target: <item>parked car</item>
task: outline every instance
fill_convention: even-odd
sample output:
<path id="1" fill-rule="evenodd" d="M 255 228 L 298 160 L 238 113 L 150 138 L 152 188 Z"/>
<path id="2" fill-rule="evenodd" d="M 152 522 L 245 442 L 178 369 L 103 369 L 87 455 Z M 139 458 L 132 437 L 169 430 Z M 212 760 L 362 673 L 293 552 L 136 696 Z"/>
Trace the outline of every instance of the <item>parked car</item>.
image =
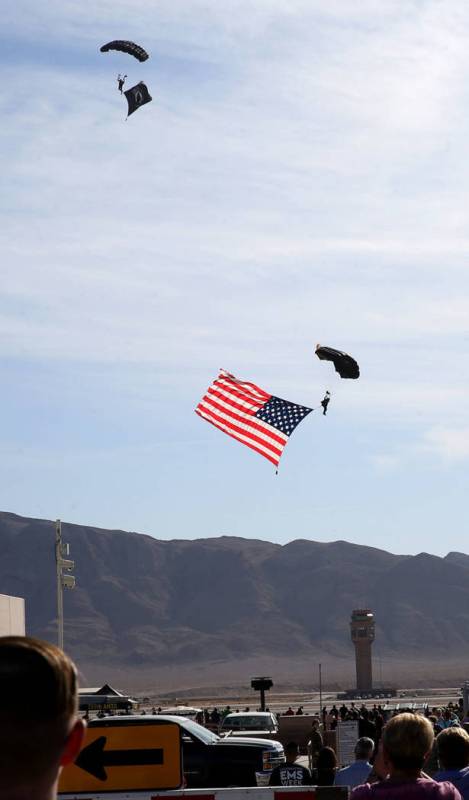
<path id="1" fill-rule="evenodd" d="M 270 712 L 244 712 L 242 713 L 231 713 L 225 716 L 219 727 L 219 732 L 220 736 L 227 735 L 238 738 L 247 735 L 268 739 L 278 739 L 278 732 L 279 728 L 276 716 Z"/>
<path id="2" fill-rule="evenodd" d="M 276 766 L 285 762 L 283 746 L 278 741 L 267 741 L 261 738 L 229 737 L 222 738 L 190 719 L 174 715 L 160 714 L 156 716 L 142 715 L 125 716 L 125 724 L 131 726 L 151 725 L 175 721 L 181 729 L 184 777 L 187 788 L 198 788 L 266 785 L 272 771 Z M 89 721 L 89 727 L 122 725 L 122 718 L 113 717 Z"/>
<path id="3" fill-rule="evenodd" d="M 162 708 L 162 715 L 171 715 L 180 716 L 191 719 L 195 720 L 198 714 L 202 714 L 202 709 L 200 708 L 188 706 L 176 706 L 172 707 Z"/>

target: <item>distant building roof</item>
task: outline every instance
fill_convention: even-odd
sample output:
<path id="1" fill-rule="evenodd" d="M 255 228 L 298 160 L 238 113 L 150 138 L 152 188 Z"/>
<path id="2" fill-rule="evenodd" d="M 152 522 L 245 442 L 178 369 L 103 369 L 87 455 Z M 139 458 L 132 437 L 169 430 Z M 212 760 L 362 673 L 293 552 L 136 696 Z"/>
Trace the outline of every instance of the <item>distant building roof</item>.
<path id="1" fill-rule="evenodd" d="M 79 695 L 90 695 L 94 694 L 99 695 L 113 695 L 121 697 L 125 695 L 116 690 L 108 684 L 104 684 L 102 687 L 84 688 L 79 688 Z"/>

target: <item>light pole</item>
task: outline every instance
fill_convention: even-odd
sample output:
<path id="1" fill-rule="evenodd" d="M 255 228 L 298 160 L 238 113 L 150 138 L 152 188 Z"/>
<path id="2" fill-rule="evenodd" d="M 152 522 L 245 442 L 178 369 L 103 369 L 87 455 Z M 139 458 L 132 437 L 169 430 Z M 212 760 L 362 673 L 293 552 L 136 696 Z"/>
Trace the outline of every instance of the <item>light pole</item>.
<path id="1" fill-rule="evenodd" d="M 75 564 L 74 561 L 63 557 L 69 555 L 69 544 L 62 543 L 61 520 L 56 520 L 55 556 L 56 560 L 57 594 L 58 643 L 59 647 L 63 650 L 64 640 L 64 626 L 63 603 L 63 588 L 74 589 L 76 581 L 74 576 L 68 574 L 64 575 L 63 570 L 70 572 L 74 569 Z"/>
<path id="2" fill-rule="evenodd" d="M 322 665 L 323 664 L 319 663 L 319 707 L 320 705 L 319 712 L 319 718 L 321 722 L 322 716 Z"/>

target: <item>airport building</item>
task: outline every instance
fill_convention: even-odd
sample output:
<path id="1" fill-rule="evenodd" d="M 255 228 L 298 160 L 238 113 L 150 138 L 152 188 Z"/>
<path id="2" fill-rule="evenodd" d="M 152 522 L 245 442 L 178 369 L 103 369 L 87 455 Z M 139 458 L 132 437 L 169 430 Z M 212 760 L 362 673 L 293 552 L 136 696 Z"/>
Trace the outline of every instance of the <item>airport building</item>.
<path id="1" fill-rule="evenodd" d="M 0 636 L 15 635 L 25 636 L 25 602 L 23 598 L 16 597 L 0 594 Z"/>

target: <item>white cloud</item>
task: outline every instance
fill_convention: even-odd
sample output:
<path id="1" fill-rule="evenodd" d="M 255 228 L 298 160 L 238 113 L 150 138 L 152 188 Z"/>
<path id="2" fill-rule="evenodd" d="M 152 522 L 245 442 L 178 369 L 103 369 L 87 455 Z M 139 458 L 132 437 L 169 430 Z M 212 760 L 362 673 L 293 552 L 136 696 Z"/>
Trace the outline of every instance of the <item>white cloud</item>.
<path id="1" fill-rule="evenodd" d="M 469 459 L 469 425 L 457 427 L 449 427 L 442 425 L 437 425 L 427 430 L 422 432 L 419 438 L 415 438 L 416 430 L 406 439 L 402 439 L 386 451 L 370 454 L 370 461 L 379 472 L 390 472 L 398 468 L 415 469 L 417 465 L 422 463 L 422 456 L 426 467 L 440 467 L 442 462 L 446 467 L 451 467 Z M 442 402 L 442 407 L 449 408 L 446 400 Z M 467 413 L 463 417 L 467 418 Z"/>
<path id="2" fill-rule="evenodd" d="M 4 375 L 4 503 L 40 503 L 44 517 L 76 499 L 78 482 L 82 515 L 91 522 L 135 525 L 135 508 L 140 508 L 140 528 L 158 531 L 154 515 L 167 513 L 167 529 L 207 531 L 207 509 L 216 518 L 216 493 L 226 509 L 237 509 L 243 495 L 242 520 L 229 519 L 235 528 L 279 532 L 279 525 L 302 532 L 342 530 L 344 535 L 382 546 L 386 531 L 412 529 L 414 546 L 427 550 L 427 536 L 465 508 L 466 496 L 454 490 L 449 510 L 443 485 L 452 487 L 459 462 L 467 458 L 469 277 L 467 112 L 469 10 L 458 0 L 361 0 L 258 0 L 190 0 L 103 0 L 89 5 L 77 0 L 25 1 L 2 10 L 8 39 L 3 50 L 0 146 L 2 151 L 0 349 Z M 194 417 L 193 407 L 221 365 L 289 399 L 315 406 L 327 385 L 334 391 L 327 420 L 313 414 L 288 448 L 288 467 L 273 488 L 260 466 Z M 349 350 L 361 363 L 360 381 L 342 381 L 312 354 L 317 341 Z M 124 64 L 130 80 L 146 79 L 155 101 L 125 122 L 125 103 L 116 90 L 115 76 Z M 144 65 L 97 51 L 101 42 L 123 35 L 145 44 L 152 56 Z M 311 485 L 324 503 L 323 511 L 311 506 Z M 179 493 L 157 495 L 163 479 Z M 223 493 L 213 489 L 215 474 L 224 478 Z M 126 489 L 134 479 L 136 503 Z M 184 504 L 187 521 L 174 513 Z M 195 454 L 205 452 L 203 469 Z"/>
<path id="3" fill-rule="evenodd" d="M 392 471 L 401 466 L 402 460 L 397 454 L 387 453 L 379 454 L 372 455 L 370 459 L 372 463 L 379 471 L 384 473 Z"/>
<path id="4" fill-rule="evenodd" d="M 447 462 L 454 462 L 463 461 L 469 459 L 469 427 L 457 428 L 442 427 L 434 427 L 425 434 L 422 448 L 426 451 L 435 454 Z"/>
<path id="5" fill-rule="evenodd" d="M 459 367 L 465 356 L 469 314 L 468 243 L 465 214 L 469 174 L 464 96 L 469 74 L 469 55 L 466 44 L 469 15 L 458 3 L 368 2 L 295 2 L 163 3 L 115 1 L 85 7 L 79 2 L 24 3 L 15 12 L 11 33 L 47 47 L 37 34 L 47 29 L 53 49 L 62 42 L 57 65 L 6 64 L 3 114 L 10 120 L 0 133 L 4 155 L 3 177 L 10 190 L 4 208 L 1 240 L 3 256 L 0 352 L 18 357 L 149 364 L 182 375 L 189 365 L 203 375 L 223 365 L 250 377 L 263 365 L 267 379 L 309 393 L 313 379 L 321 388 L 326 372 L 313 370 L 310 353 L 317 340 L 349 348 L 362 360 L 363 383 L 348 390 L 349 408 L 383 416 L 435 417 L 443 401 L 461 425 L 467 379 Z M 141 68 L 156 99 L 124 124 L 124 107 L 114 85 L 114 61 L 96 53 L 110 20 L 129 36 L 148 38 L 153 59 Z"/>

